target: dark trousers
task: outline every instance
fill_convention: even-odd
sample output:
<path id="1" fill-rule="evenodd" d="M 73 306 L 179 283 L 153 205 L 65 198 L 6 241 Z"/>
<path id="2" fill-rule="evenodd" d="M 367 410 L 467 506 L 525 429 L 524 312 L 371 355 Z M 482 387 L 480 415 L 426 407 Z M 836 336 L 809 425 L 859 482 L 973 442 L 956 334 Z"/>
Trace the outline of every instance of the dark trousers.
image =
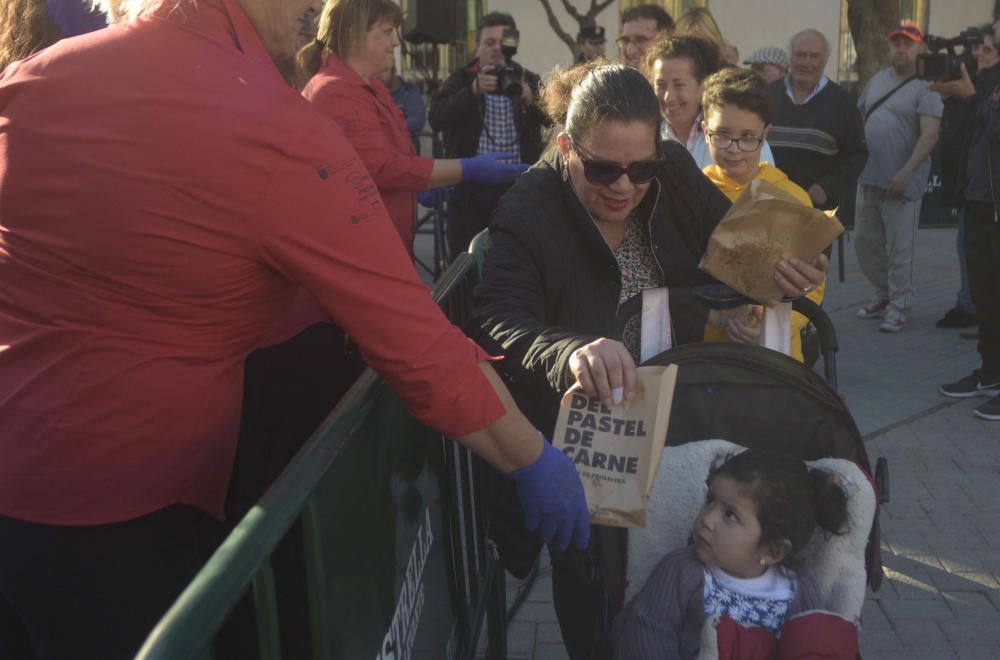
<path id="1" fill-rule="evenodd" d="M 177 505 L 128 521 L 96 526 L 61 526 L 45 525 L 0 517 L 0 658 L 7 660 L 70 660 L 91 659 L 114 660 L 134 657 L 152 628 L 198 571 L 216 539 L 221 524 L 202 512 L 189 506 Z"/>
<path id="2" fill-rule="evenodd" d="M 470 243 L 477 234 L 488 227 L 490 218 L 504 192 L 509 188 L 511 184 L 490 185 L 486 184 L 466 183 L 457 186 L 455 194 L 449 202 L 446 229 L 449 253 L 449 261 L 453 261 L 460 253 L 467 251 Z"/>
<path id="3" fill-rule="evenodd" d="M 129 521 L 107 525 L 70 527 L 33 524 L 0 516 L 0 660 L 114 660 L 133 657 L 151 630 L 226 535 L 267 488 L 351 384 L 363 365 L 345 346 L 343 331 L 330 324 L 317 324 L 282 345 L 259 350 L 248 358 L 245 370 L 244 411 L 235 466 L 227 501 L 228 520 L 223 523 L 192 507 L 178 505 Z M 296 525 L 277 549 L 272 563 L 278 576 L 280 622 L 286 657 L 307 657 L 309 638 L 300 531 Z M 219 660 L 253 660 L 257 656 L 254 612 L 249 595 L 236 607 L 213 646 Z"/>
<path id="4" fill-rule="evenodd" d="M 993 204 L 969 202 L 966 208 L 966 226 L 965 243 L 971 296 L 976 308 L 980 331 L 978 350 L 981 355 L 984 378 L 992 379 L 1000 378 L 1000 228 Z"/>
<path id="5" fill-rule="evenodd" d="M 551 547 L 553 602 L 564 643 L 570 660 L 611 660 L 610 631 L 613 620 L 624 607 L 625 571 L 627 537 L 625 529 L 602 526 L 591 526 L 591 545 L 585 553 L 574 549 L 564 554 Z"/>

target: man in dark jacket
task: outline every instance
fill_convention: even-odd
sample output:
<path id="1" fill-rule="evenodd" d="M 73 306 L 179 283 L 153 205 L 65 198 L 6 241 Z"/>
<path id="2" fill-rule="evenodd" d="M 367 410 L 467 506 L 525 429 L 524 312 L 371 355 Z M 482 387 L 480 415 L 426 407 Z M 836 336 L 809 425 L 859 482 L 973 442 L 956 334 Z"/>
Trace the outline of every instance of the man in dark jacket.
<path id="1" fill-rule="evenodd" d="M 845 90 L 828 78 L 823 72 L 831 52 L 829 42 L 822 33 L 815 30 L 804 30 L 793 37 L 790 43 L 791 70 L 786 78 L 771 83 L 769 89 L 773 126 L 768 136 L 777 166 L 808 193 L 816 208 L 829 209 L 836 207 L 840 196 L 854 184 L 868 160 L 860 114 Z"/>
<path id="2" fill-rule="evenodd" d="M 1000 421 L 1000 353 L 1000 218 L 997 211 L 1000 206 L 1000 84 L 996 85 L 984 99 L 980 99 L 968 73 L 963 66 L 963 76 L 959 80 L 934 84 L 930 89 L 961 99 L 969 99 L 976 105 L 971 139 L 966 162 L 967 167 L 963 193 L 965 202 L 965 243 L 972 299 L 976 307 L 980 330 L 978 349 L 981 359 L 981 367 L 968 376 L 954 383 L 943 385 L 939 390 L 947 396 L 958 398 L 981 396 L 993 397 L 973 410 L 977 417 L 992 421 Z"/>
<path id="3" fill-rule="evenodd" d="M 506 64 L 501 46 L 504 30 L 517 29 L 513 17 L 507 13 L 491 12 L 482 18 L 477 28 L 477 58 L 467 66 L 454 72 L 431 98 L 428 121 L 434 131 L 444 131 L 446 155 L 450 158 L 463 158 L 489 153 L 505 152 L 511 154 L 510 162 L 533 163 L 540 156 L 542 144 L 541 129 L 546 117 L 537 105 L 540 77 L 510 61 L 514 76 L 521 79 L 520 89 L 503 89 L 503 82 L 511 76 L 501 75 Z M 450 258 L 466 250 L 472 238 L 488 224 L 489 218 L 508 184 L 489 185 L 465 183 L 458 185 L 449 205 L 447 229 Z"/>
<path id="4" fill-rule="evenodd" d="M 975 125 L 975 110 L 990 94 L 996 85 L 1000 83 L 1000 59 L 990 26 L 981 26 L 980 30 L 983 35 L 983 42 L 972 49 L 977 65 L 976 71 L 971 73 L 976 92 L 972 98 L 966 99 L 951 97 L 945 99 L 945 113 L 943 117 L 940 154 L 941 162 L 943 203 L 962 209 L 959 227 L 956 238 L 961 282 L 955 305 L 935 324 L 941 328 L 958 328 L 973 327 L 977 325 L 976 308 L 971 298 L 964 243 L 965 228 L 964 193 L 967 176 L 967 158 Z"/>

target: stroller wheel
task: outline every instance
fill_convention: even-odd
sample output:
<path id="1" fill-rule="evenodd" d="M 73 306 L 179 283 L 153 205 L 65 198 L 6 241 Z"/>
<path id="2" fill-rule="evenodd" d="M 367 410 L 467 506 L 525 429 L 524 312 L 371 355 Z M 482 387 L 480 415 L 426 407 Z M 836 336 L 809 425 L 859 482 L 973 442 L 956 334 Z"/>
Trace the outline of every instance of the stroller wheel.
<path id="1" fill-rule="evenodd" d="M 874 474 L 877 500 L 880 505 L 890 502 L 890 487 L 888 463 L 886 457 L 879 457 L 876 462 L 875 475 Z"/>

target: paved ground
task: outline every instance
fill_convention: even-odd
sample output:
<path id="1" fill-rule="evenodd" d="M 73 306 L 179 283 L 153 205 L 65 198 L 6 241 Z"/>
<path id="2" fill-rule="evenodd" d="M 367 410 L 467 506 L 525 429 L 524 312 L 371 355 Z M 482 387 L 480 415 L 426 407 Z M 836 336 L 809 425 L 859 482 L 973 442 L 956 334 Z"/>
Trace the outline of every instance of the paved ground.
<path id="1" fill-rule="evenodd" d="M 958 338 L 958 332 L 935 329 L 934 321 L 953 304 L 958 278 L 954 246 L 955 230 L 925 229 L 918 233 L 918 288 L 916 302 L 905 330 L 895 336 L 877 332 L 877 322 L 855 320 L 854 311 L 869 299 L 871 291 L 856 265 L 851 244 L 847 245 L 846 282 L 837 282 L 836 263 L 831 270 L 826 306 L 838 330 L 841 348 L 838 364 L 840 387 L 866 440 L 871 458 L 886 456 L 890 462 L 892 502 L 882 509 L 883 553 L 887 579 L 879 593 L 870 594 L 863 613 L 862 652 L 866 660 L 897 658 L 997 660 L 1000 650 L 1000 424 L 981 421 L 971 415 L 977 400 L 950 400 L 938 394 L 937 386 L 968 374 L 978 365 L 975 342 Z M 548 660 L 566 659 L 551 603 L 551 580 L 544 564 L 541 574 L 509 629 L 510 658 Z M 518 582 L 510 581 L 509 603 L 518 589 Z"/>

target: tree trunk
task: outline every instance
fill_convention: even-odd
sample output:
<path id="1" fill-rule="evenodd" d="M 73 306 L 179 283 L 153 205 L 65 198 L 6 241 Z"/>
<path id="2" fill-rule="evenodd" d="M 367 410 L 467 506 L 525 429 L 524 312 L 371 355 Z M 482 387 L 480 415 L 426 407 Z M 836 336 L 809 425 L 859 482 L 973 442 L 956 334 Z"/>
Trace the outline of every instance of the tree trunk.
<path id="1" fill-rule="evenodd" d="M 612 4 L 615 0 L 590 0 L 588 9 L 584 14 L 574 6 L 570 0 L 561 0 L 562 6 L 576 23 L 579 30 L 586 26 L 594 25 L 597 16 Z M 568 47 L 575 61 L 580 52 L 575 37 L 562 27 L 552 8 L 551 0 L 539 0 L 545 11 L 547 19 L 554 32 Z"/>
<path id="2" fill-rule="evenodd" d="M 857 56 L 856 64 L 859 76 L 859 92 L 866 85 L 873 75 L 888 64 L 888 55 L 887 36 L 894 28 L 898 27 L 900 18 L 898 0 L 848 0 L 848 21 Z"/>

